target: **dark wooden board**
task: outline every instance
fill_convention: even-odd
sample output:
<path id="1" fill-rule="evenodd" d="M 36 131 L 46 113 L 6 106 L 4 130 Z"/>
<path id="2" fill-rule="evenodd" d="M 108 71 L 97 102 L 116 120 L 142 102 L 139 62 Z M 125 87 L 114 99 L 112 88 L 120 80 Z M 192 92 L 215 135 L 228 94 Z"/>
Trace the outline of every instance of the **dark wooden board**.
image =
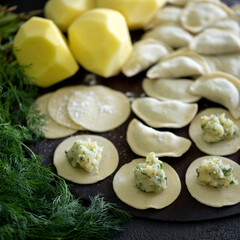
<path id="1" fill-rule="evenodd" d="M 183 222 L 213 219 L 234 215 L 240 213 L 240 204 L 231 207 L 213 208 L 206 206 L 198 202 L 190 196 L 185 184 L 185 174 L 186 170 L 192 161 L 198 157 L 206 155 L 197 149 L 194 143 L 193 143 L 189 151 L 181 157 L 175 158 L 161 158 L 161 160 L 167 162 L 176 170 L 180 177 L 182 185 L 181 194 L 175 202 L 169 206 L 161 210 L 147 209 L 149 210 L 138 210 L 128 206 L 119 200 L 116 196 L 113 190 L 112 183 L 113 177 L 115 173 L 106 179 L 96 184 L 90 185 L 80 185 L 68 182 L 71 186 L 71 191 L 77 196 L 82 196 L 86 198 L 101 193 L 107 201 L 116 203 L 133 215 L 138 217 L 166 221 L 178 221 Z M 131 150 L 126 141 L 126 132 L 129 122 L 136 116 L 132 113 L 128 120 L 121 126 L 114 130 L 105 133 L 97 134 L 105 137 L 114 143 L 119 152 L 120 160 L 119 165 L 117 170 L 123 165 L 138 157 Z M 143 91 L 141 84 L 142 80 L 145 76 L 145 72 L 129 79 L 120 73 L 118 76 L 106 79 L 97 76 L 97 84 L 101 84 L 120 91 L 124 93 L 128 92 L 132 93 L 134 97 L 139 97 L 142 95 Z M 51 140 L 47 140 L 45 139 L 36 145 L 29 145 L 35 153 L 44 155 L 44 164 L 48 164 L 52 165 L 52 160 L 54 151 L 58 144 L 65 139 Z M 47 89 L 41 89 L 39 95 L 56 90 L 61 87 L 69 85 L 85 84 L 84 79 L 87 73 L 82 67 L 80 71 L 73 77 Z M 2 4 L 7 4 L 10 6 L 17 3 L 19 7 L 19 11 L 26 11 L 44 7 L 44 1 L 40 0 L 30 1 L 16 1 L 10 0 L 12 1 L 3 1 Z M 180 129 L 159 129 L 162 130 L 168 130 L 180 136 L 189 138 L 187 125 L 187 127 Z M 211 107 L 220 106 L 203 99 L 199 101 L 199 110 L 203 110 L 207 107 Z M 237 162 L 240 163 L 240 152 L 237 153 L 228 157 Z M 131 34 L 134 39 L 138 39 L 142 33 L 141 31 L 137 31 Z M 87 132 L 79 132 L 76 134 L 84 134 Z M 227 1 L 228 4 L 234 1 Z M 53 171 L 56 171 L 53 166 Z"/>

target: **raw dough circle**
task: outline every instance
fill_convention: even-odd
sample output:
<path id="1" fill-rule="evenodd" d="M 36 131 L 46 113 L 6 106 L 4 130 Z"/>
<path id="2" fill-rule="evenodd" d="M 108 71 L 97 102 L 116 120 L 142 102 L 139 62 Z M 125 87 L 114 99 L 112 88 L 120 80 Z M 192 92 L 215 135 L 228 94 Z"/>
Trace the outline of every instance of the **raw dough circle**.
<path id="1" fill-rule="evenodd" d="M 78 91 L 86 88 L 87 87 L 83 86 L 77 85 L 79 86 L 74 86 L 64 87 L 59 89 L 55 92 L 53 94 L 49 100 L 48 105 L 48 111 L 51 117 L 58 123 L 63 126 L 65 126 L 74 129 L 81 130 L 85 130 L 79 125 L 78 125 L 72 121 L 69 117 L 67 109 L 68 102 L 71 95 L 76 91 Z"/>
<path id="2" fill-rule="evenodd" d="M 223 156 L 228 155 L 235 153 L 239 150 L 240 146 L 240 137 L 238 136 L 232 139 L 220 141 L 221 142 L 212 143 L 208 143 L 204 141 L 202 136 L 201 121 L 200 123 L 201 116 L 205 116 L 205 115 L 209 116 L 212 114 L 220 114 L 225 113 L 226 118 L 230 118 L 238 127 L 240 135 L 240 121 L 233 118 L 228 111 L 222 108 L 208 108 L 198 114 L 191 123 L 189 129 L 189 133 L 190 137 L 199 149 L 203 152 L 210 155 L 219 155 Z"/>
<path id="3" fill-rule="evenodd" d="M 122 93 L 104 86 L 93 86 L 83 91 L 79 91 L 75 92 L 69 100 L 68 107 L 68 113 L 71 119 L 76 123 L 91 131 L 98 132 L 103 132 L 111 130 L 119 126 L 126 121 L 130 114 L 131 111 L 129 99 Z"/>
<path id="4" fill-rule="evenodd" d="M 36 99 L 36 101 L 37 107 L 40 112 L 40 114 L 43 114 L 47 116 L 48 118 L 45 125 L 42 130 L 44 134 L 44 138 L 45 137 L 49 139 L 55 139 L 65 137 L 75 133 L 77 130 L 65 127 L 55 122 L 49 115 L 47 105 L 48 107 L 48 102 L 50 98 L 52 95 L 52 93 L 48 93 Z M 32 127 L 30 126 L 29 126 L 30 128 Z"/>
<path id="5" fill-rule="evenodd" d="M 54 153 L 53 162 L 57 170 L 57 174 L 66 179 L 79 184 L 92 184 L 104 179 L 113 173 L 118 166 L 119 158 L 118 152 L 114 145 L 110 141 L 103 137 L 94 135 L 79 135 L 68 138 L 58 145 Z M 103 147 L 102 158 L 99 164 L 99 173 L 91 172 L 90 173 L 80 168 L 73 168 L 66 158 L 65 151 L 68 151 L 76 141 L 80 139 L 85 140 L 89 139 L 89 137 L 92 141 L 96 141 L 99 146 Z"/>
<path id="6" fill-rule="evenodd" d="M 198 182 L 196 170 L 204 159 L 208 159 L 214 156 L 205 156 L 197 159 L 191 163 L 187 170 L 185 178 L 186 184 L 189 191 L 192 197 L 203 204 L 213 207 L 220 207 L 232 205 L 236 204 L 240 202 L 240 184 L 229 187 L 218 188 L 214 188 L 207 186 L 202 185 Z M 227 164 L 231 165 L 234 169 L 234 175 L 240 183 L 240 166 L 235 162 L 227 158 L 216 156 L 222 159 L 223 164 Z"/>
<path id="7" fill-rule="evenodd" d="M 138 158 L 123 166 L 119 170 L 115 175 L 113 181 L 113 187 L 115 192 L 119 199 L 128 205 L 133 207 L 137 209 L 144 209 L 151 208 L 160 209 L 166 207 L 175 201 L 179 195 L 181 191 L 181 183 L 178 175 L 172 167 L 166 163 L 164 163 L 164 170 L 168 179 L 167 188 L 158 194 L 154 193 L 147 193 L 142 191 L 135 185 L 134 180 L 134 170 L 135 166 L 139 163 L 145 162 L 145 158 Z"/>

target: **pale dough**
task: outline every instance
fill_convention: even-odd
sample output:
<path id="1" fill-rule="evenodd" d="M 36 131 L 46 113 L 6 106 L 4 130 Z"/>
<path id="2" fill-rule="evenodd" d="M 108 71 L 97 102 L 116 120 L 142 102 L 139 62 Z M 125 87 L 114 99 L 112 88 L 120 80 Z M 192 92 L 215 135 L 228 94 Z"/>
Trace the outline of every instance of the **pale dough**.
<path id="1" fill-rule="evenodd" d="M 113 181 L 113 187 L 115 192 L 119 199 L 128 205 L 133 207 L 137 209 L 144 209 L 151 208 L 160 209 L 166 207 L 175 201 L 179 195 L 181 191 L 181 183 L 178 175 L 172 167 L 166 163 L 164 163 L 164 170 L 168 179 L 167 185 L 168 187 L 159 193 L 150 193 L 144 192 L 139 189 L 134 182 L 134 169 L 136 164 L 144 162 L 146 160 L 143 158 L 133 160 L 130 163 L 123 165 L 115 175 Z"/>
<path id="2" fill-rule="evenodd" d="M 192 80 L 186 79 L 151 79 L 145 78 L 142 83 L 142 86 L 147 95 L 164 101 L 167 100 L 178 100 L 187 103 L 196 102 L 202 97 L 191 94 L 187 91 L 190 86 L 193 82 Z"/>
<path id="3" fill-rule="evenodd" d="M 240 202 L 240 184 L 228 187 L 218 188 L 214 188 L 207 186 L 202 185 L 198 182 L 196 170 L 204 159 L 208 159 L 215 156 L 205 156 L 194 160 L 188 168 L 186 174 L 185 179 L 187 187 L 192 197 L 203 204 L 213 207 L 220 207 L 232 205 L 236 204 Z M 222 159 L 223 164 L 227 164 L 231 165 L 234 169 L 233 173 L 236 178 L 240 183 L 240 166 L 235 162 L 227 158 L 223 157 L 217 157 Z"/>
<path id="4" fill-rule="evenodd" d="M 48 93 L 36 99 L 36 101 L 37 107 L 40 112 L 41 115 L 46 115 L 47 118 L 46 123 L 42 130 L 45 137 L 49 139 L 55 139 L 65 137 L 75 133 L 77 130 L 65 127 L 57 123 L 51 118 L 50 117 L 48 111 L 48 102 L 50 98 L 52 95 L 52 93 Z"/>
<path id="5" fill-rule="evenodd" d="M 93 86 L 83 90 L 84 91 L 78 91 L 70 97 L 68 105 L 68 113 L 71 119 L 76 123 L 91 131 L 98 132 L 103 132 L 111 130 L 119 126 L 125 122 L 129 116 L 131 111 L 130 103 L 127 97 L 122 93 L 104 86 Z"/>
<path id="6" fill-rule="evenodd" d="M 80 90 L 87 88 L 88 87 L 77 85 L 79 86 L 74 86 L 64 87 L 59 89 L 55 92 L 53 94 L 49 100 L 48 106 L 48 110 L 50 115 L 55 121 L 61 125 L 74 129 L 80 130 L 84 130 L 82 126 L 78 125 L 72 121 L 69 117 L 67 109 L 68 102 L 70 97 L 75 91 Z"/>
<path id="7" fill-rule="evenodd" d="M 138 98 L 133 101 L 132 105 L 132 109 L 135 114 L 141 119 L 149 125 L 149 126 L 157 128 L 180 128 L 185 126 L 191 122 L 197 112 L 198 106 L 197 104 L 189 104 L 178 101 L 160 101 L 156 99 L 148 97 L 143 98 Z"/>
<path id="8" fill-rule="evenodd" d="M 189 149 L 191 145 L 191 141 L 183 137 L 180 137 L 170 132 L 166 131 L 158 131 L 141 123 L 141 122 L 134 118 L 129 124 L 127 131 L 127 141 L 129 145 L 133 152 L 141 156 L 145 157 L 151 152 L 155 153 L 157 157 L 164 156 L 178 157 L 185 153 Z"/>
<path id="9" fill-rule="evenodd" d="M 238 120 L 234 119 L 228 111 L 224 109 L 220 108 L 209 108 L 199 113 L 194 119 L 190 125 L 189 130 L 189 134 L 191 138 L 198 148 L 203 152 L 207 154 L 214 155 L 219 155 L 223 156 L 228 155 L 235 153 L 239 150 L 240 146 L 240 136 L 234 137 L 233 139 L 225 140 L 219 142 L 213 143 L 208 143 L 204 141 L 202 136 L 201 121 L 200 122 L 201 116 L 209 116 L 212 114 L 220 114 L 225 113 L 226 118 L 230 118 L 238 127 L 239 131 L 238 134 L 240 134 L 240 120 Z"/>
<path id="10" fill-rule="evenodd" d="M 92 184 L 104 179 L 113 173 L 116 169 L 118 165 L 119 159 L 118 151 L 112 143 L 104 137 L 92 135 L 79 135 L 68 138 L 58 145 L 54 153 L 53 162 L 57 170 L 58 175 L 66 179 L 79 184 Z M 99 173 L 93 172 L 87 172 L 80 168 L 75 168 L 71 166 L 67 159 L 65 155 L 65 151 L 68 151 L 76 141 L 80 139 L 86 141 L 89 137 L 92 141 L 96 141 L 99 146 L 103 148 L 102 154 L 102 158 L 99 164 Z"/>

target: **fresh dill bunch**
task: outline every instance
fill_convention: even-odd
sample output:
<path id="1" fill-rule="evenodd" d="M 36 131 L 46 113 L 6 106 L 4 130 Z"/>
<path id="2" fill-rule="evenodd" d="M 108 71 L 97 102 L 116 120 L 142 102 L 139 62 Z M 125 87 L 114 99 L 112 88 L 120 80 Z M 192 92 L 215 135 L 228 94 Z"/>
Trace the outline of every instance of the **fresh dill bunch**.
<path id="1" fill-rule="evenodd" d="M 40 111 L 37 110 L 37 106 L 33 105 L 35 97 L 36 97 L 38 90 L 37 86 L 30 84 L 31 78 L 25 75 L 23 66 L 20 66 L 14 57 L 11 42 L 2 45 L 0 44 L 0 105 L 0 120 L 4 122 L 9 122 L 13 125 L 17 124 L 26 125 L 26 121 L 29 121 L 33 127 L 34 133 L 33 138 L 38 140 L 42 133 L 42 128 L 44 125 L 46 117 L 40 114 Z M 28 114 L 30 110 L 32 114 Z"/>
<path id="2" fill-rule="evenodd" d="M 0 240 L 26 239 L 109 239 L 112 230 L 121 230 L 121 225 L 125 220 L 129 219 L 129 215 L 119 209 L 113 204 L 105 202 L 102 197 L 97 196 L 91 199 L 89 206 L 84 206 L 81 201 L 71 194 L 68 187 L 63 179 L 51 172 L 50 168 L 42 166 L 42 157 L 34 155 L 22 141 L 31 139 L 31 135 L 27 128 L 18 125 L 14 126 L 7 124 L 5 125 L 0 125 L 0 180 L 1 184 L 0 193 Z M 23 147 L 27 149 L 32 157 L 27 157 Z"/>

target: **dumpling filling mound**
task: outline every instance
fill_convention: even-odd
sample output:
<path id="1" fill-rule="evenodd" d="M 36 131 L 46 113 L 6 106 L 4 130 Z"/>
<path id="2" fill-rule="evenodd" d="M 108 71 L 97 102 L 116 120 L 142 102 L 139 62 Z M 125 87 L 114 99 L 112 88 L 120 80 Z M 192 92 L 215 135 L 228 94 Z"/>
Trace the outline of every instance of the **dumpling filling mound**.
<path id="1" fill-rule="evenodd" d="M 155 154 L 156 153 L 150 152 L 146 158 L 146 162 L 142 163 L 138 163 L 134 171 L 134 175 L 135 183 L 139 189 L 145 192 L 151 192 L 158 193 L 167 188 L 167 178 L 165 173 L 163 169 L 164 169 L 164 165 L 162 161 L 158 160 L 158 159 Z"/>
<path id="2" fill-rule="evenodd" d="M 99 163 L 102 157 L 102 155 L 103 147 L 101 147 L 96 143 L 98 142 L 92 142 L 90 138 L 88 138 L 87 141 L 81 140 L 77 140 L 73 145 L 70 150 L 65 152 L 67 159 L 73 167 L 79 167 L 83 169 L 88 172 L 92 172 L 94 169 L 97 173 L 98 171 Z"/>
<path id="3" fill-rule="evenodd" d="M 201 127 L 203 131 L 203 138 L 205 142 L 212 143 L 221 141 L 227 139 L 231 139 L 238 135 L 238 128 L 231 119 L 225 117 L 225 113 L 224 113 L 220 115 L 211 114 L 208 118 L 208 116 L 202 116 L 201 119 Z"/>
<path id="4" fill-rule="evenodd" d="M 203 185 L 210 186 L 210 187 L 219 188 L 224 186 L 228 187 L 232 185 L 238 185 L 238 181 L 233 175 L 233 168 L 228 164 L 223 164 L 222 160 L 219 158 L 216 157 L 212 158 L 203 160 L 200 166 L 196 169 L 198 181 Z"/>

